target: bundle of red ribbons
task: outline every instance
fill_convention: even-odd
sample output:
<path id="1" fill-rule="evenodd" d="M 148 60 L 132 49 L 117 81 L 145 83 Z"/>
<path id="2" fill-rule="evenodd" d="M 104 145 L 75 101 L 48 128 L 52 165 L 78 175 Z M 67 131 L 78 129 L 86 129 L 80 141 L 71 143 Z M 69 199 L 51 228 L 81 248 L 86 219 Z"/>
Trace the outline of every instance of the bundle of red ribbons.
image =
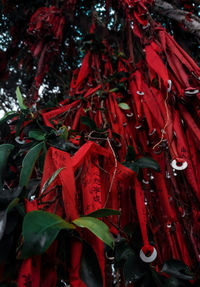
<path id="1" fill-rule="evenodd" d="M 62 14 L 62 10 L 61 10 L 53 6 L 51 7 L 41 7 L 35 12 L 31 18 L 29 25 L 28 32 L 31 36 L 28 42 L 29 47 L 32 54 L 34 58 L 39 59 L 38 62 L 37 73 L 35 79 L 35 84 L 37 90 L 41 84 L 43 79 L 45 75 L 49 69 L 49 63 L 54 56 L 60 52 L 60 46 L 62 42 L 63 29 L 65 24 L 65 18 Z M 35 96 L 36 98 L 37 92 Z"/>
<path id="2" fill-rule="evenodd" d="M 42 184 L 58 169 L 65 167 L 56 180 L 62 185 L 62 196 L 67 220 L 75 219 L 81 214 L 87 214 L 97 209 L 106 207 L 121 210 L 120 223 L 114 217 L 113 224 L 119 224 L 121 229 L 128 223 L 139 222 L 143 241 L 140 256 L 144 262 L 152 262 L 158 266 L 168 259 L 173 258 L 182 260 L 190 267 L 200 261 L 199 227 L 200 211 L 199 207 L 200 191 L 200 180 L 199 176 L 200 166 L 199 149 L 200 143 L 200 69 L 191 58 L 162 27 L 150 18 L 147 6 L 153 5 L 153 1 L 120 1 L 116 4 L 126 10 L 127 21 L 129 29 L 128 43 L 130 58 L 126 59 L 123 53 L 118 53 L 117 64 L 113 64 L 112 57 L 115 52 L 106 41 L 103 42 L 104 50 L 96 51 L 89 49 L 84 58 L 80 69 L 75 69 L 70 88 L 70 98 L 60 103 L 59 108 L 41 113 L 44 121 L 47 126 L 55 127 L 59 124 L 72 131 L 70 135 L 70 141 L 81 146 L 72 158 L 68 153 L 53 148 L 49 149 L 46 157 Z M 148 168 L 143 169 L 143 180 L 139 183 L 135 172 L 121 164 L 125 161 L 128 146 L 135 147 L 136 157 L 149 156 L 158 162 L 161 172 L 156 172 Z M 31 21 L 38 18 L 42 21 L 30 25 L 29 32 L 42 33 L 44 26 L 48 28 L 52 21 L 60 28 L 55 30 L 56 41 L 60 42 L 64 19 L 55 13 L 61 13 L 51 7 L 54 12 L 53 16 L 49 16 L 43 8 L 35 13 Z M 78 270 L 81 251 L 81 243 L 72 243 L 72 248 L 76 254 L 72 259 L 70 283 L 72 287 L 85 286 L 79 279 Z M 103 244 L 88 235 L 89 241 L 95 250 L 100 263 L 105 284 L 105 266 Z M 41 38 L 33 47 L 34 57 L 41 53 L 39 64 L 48 47 Z M 144 57 L 135 63 L 133 36 L 139 41 L 142 48 Z M 81 121 L 82 117 L 89 117 L 95 124 L 97 129 L 90 129 Z M 147 224 L 150 228 L 154 238 L 155 246 L 150 245 L 147 230 Z M 80 131 L 84 132 L 85 143 L 80 144 Z M 43 200 L 48 201 L 56 195 L 50 192 Z M 120 80 L 108 81 L 117 74 L 122 75 Z M 55 211 L 56 202 L 46 209 L 51 212 Z M 112 84 L 126 87 L 123 93 Z M 116 236 L 118 230 L 110 226 L 110 230 Z M 27 202 L 27 209 L 34 204 Z M 31 268 L 30 259 L 27 264 L 27 268 Z M 61 216 L 61 212 L 57 208 L 57 213 Z M 55 27 L 53 23 L 51 28 L 52 32 Z M 20 274 L 19 283 L 22 278 L 23 274 Z M 95 25 L 91 31 L 95 33 Z M 37 205 L 31 208 L 37 209 Z"/>

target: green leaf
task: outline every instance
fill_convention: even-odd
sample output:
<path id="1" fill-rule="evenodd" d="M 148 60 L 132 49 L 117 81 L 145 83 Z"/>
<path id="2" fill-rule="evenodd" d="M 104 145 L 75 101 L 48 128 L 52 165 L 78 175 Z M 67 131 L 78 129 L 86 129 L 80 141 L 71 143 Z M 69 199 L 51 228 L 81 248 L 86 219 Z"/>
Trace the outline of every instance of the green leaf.
<path id="1" fill-rule="evenodd" d="M 126 285 L 130 282 L 134 282 L 134 283 L 141 279 L 145 274 L 147 271 L 144 264 L 141 261 L 129 244 L 123 237 L 120 241 L 121 242 L 116 243 L 115 252 L 115 262 L 117 269 L 118 267 L 123 268 L 123 273 Z"/>
<path id="2" fill-rule="evenodd" d="M 68 130 L 66 126 L 62 126 L 58 131 L 61 137 L 65 140 L 67 140 L 68 136 Z"/>
<path id="3" fill-rule="evenodd" d="M 17 205 L 16 204 L 16 208 L 21 217 L 24 217 L 26 214 L 25 208 L 23 204 L 21 203 Z"/>
<path id="4" fill-rule="evenodd" d="M 118 92 L 119 90 L 119 88 L 114 88 L 110 90 L 109 89 L 109 93 Z"/>
<path id="5" fill-rule="evenodd" d="M 46 156 L 46 146 L 44 143 L 44 147 L 41 153 L 40 154 L 39 158 L 38 159 L 38 167 L 40 172 L 43 173 L 45 160 Z"/>
<path id="6" fill-rule="evenodd" d="M 40 153 L 40 152 L 44 146 L 44 144 L 45 143 L 41 142 L 29 150 L 25 156 L 22 163 L 22 169 L 20 175 L 19 186 L 24 187 L 22 186 L 27 186 L 28 183 L 30 178 L 36 161 Z"/>
<path id="7" fill-rule="evenodd" d="M 89 127 L 90 129 L 95 130 L 97 129 L 95 122 L 89 117 L 85 116 L 81 116 L 80 119 L 80 120 L 82 123 L 83 124 Z"/>
<path id="8" fill-rule="evenodd" d="M 152 277 L 157 287 L 158 286 L 163 286 L 164 284 L 163 283 L 163 279 L 161 275 L 157 272 L 151 268 L 151 271 Z"/>
<path id="9" fill-rule="evenodd" d="M 135 160 L 136 154 L 135 150 L 133 146 L 128 146 L 126 157 L 126 162 L 130 162 Z"/>
<path id="10" fill-rule="evenodd" d="M 47 190 L 47 189 L 59 174 L 64 168 L 64 167 L 61 168 L 55 171 L 52 175 L 44 184 L 41 191 L 41 193 L 42 195 L 44 191 Z"/>
<path id="11" fill-rule="evenodd" d="M 126 157 L 126 162 L 121 163 L 128 168 L 130 168 L 130 169 L 138 174 L 139 174 L 139 169 L 142 168 L 151 168 L 159 172 L 160 170 L 160 168 L 158 164 L 154 159 L 147 157 L 142 157 L 133 162 L 130 161 L 135 159 L 135 151 L 133 147 L 129 145 Z"/>
<path id="12" fill-rule="evenodd" d="M 133 223 L 128 223 L 128 224 L 124 226 L 123 230 L 128 236 L 132 236 L 134 233 L 135 229 Z"/>
<path id="13" fill-rule="evenodd" d="M 148 157 L 142 157 L 138 159 L 135 162 L 135 164 L 137 164 L 139 168 L 151 168 L 158 172 L 160 172 L 160 168 L 158 163 L 153 159 Z"/>
<path id="14" fill-rule="evenodd" d="M 130 110 L 130 108 L 128 104 L 123 102 L 124 103 L 119 103 L 118 105 L 121 109 L 126 110 Z"/>
<path id="15" fill-rule="evenodd" d="M 13 118 L 14 117 L 19 115 L 19 113 L 13 111 L 9 111 L 11 112 L 7 112 L 0 120 L 0 123 L 7 121 Z"/>
<path id="16" fill-rule="evenodd" d="M 19 198 L 16 198 L 12 200 L 9 204 L 6 209 L 7 212 L 10 212 L 19 202 Z"/>
<path id="17" fill-rule="evenodd" d="M 123 269 L 123 273 L 125 281 L 126 286 L 127 285 L 131 282 L 135 283 L 142 278 L 143 278 L 147 271 L 145 267 L 141 262 L 136 254 L 132 253 L 130 253 L 127 259 L 124 264 Z"/>
<path id="18" fill-rule="evenodd" d="M 19 106 L 21 110 L 25 110 L 29 108 L 25 105 L 24 106 L 23 100 L 20 89 L 19 88 L 18 86 L 16 89 L 16 92 L 17 98 L 19 105 Z"/>
<path id="19" fill-rule="evenodd" d="M 30 131 L 29 133 L 29 137 L 34 139 L 38 141 L 44 141 L 45 140 L 45 136 L 44 133 L 38 130 L 34 130 L 36 131 Z"/>
<path id="20" fill-rule="evenodd" d="M 3 265 L 7 262 L 11 260 L 10 259 L 12 255 L 13 246 L 16 244 L 16 238 L 14 232 L 8 235 L 6 233 L 5 236 L 1 239 L 0 250 L 0 255 L 1 253 L 0 260 L 0 264 Z M 14 287 L 14 286 L 6 283 L 0 283 L 0 287 L 8 287 L 8 284 L 11 286 L 9 287 Z M 10 272 L 9 273 L 10 275 Z"/>
<path id="21" fill-rule="evenodd" d="M 3 181 L 2 177 L 3 173 L 5 170 L 7 163 L 8 158 L 10 153 L 14 148 L 14 145 L 10 144 L 4 144 L 0 145 L 0 189 L 2 189 Z"/>
<path id="22" fill-rule="evenodd" d="M 5 229 L 6 227 L 7 219 L 7 215 L 10 210 L 15 206 L 18 204 L 19 200 L 19 198 L 16 198 L 12 200 L 5 210 L 1 210 L 0 213 L 0 240 L 1 240 L 4 234 Z"/>
<path id="23" fill-rule="evenodd" d="M 95 218 L 87 216 L 83 217 L 81 217 L 77 219 L 76 219 L 72 222 L 77 226 L 81 228 L 86 228 L 88 229 L 100 239 L 106 244 L 112 248 L 113 248 L 114 244 L 114 241 L 109 231 L 109 229 L 107 225 L 101 221 Z"/>
<path id="24" fill-rule="evenodd" d="M 185 282 L 177 278 L 173 277 L 167 279 L 165 285 L 164 283 L 164 287 L 189 287 L 187 283 L 186 285 Z"/>
<path id="25" fill-rule="evenodd" d="M 0 231 L 0 240 L 1 240 L 4 234 L 5 228 L 6 228 L 7 218 L 7 211 L 5 210 L 1 210 L 0 213 L 0 228 L 1 226 Z"/>
<path id="26" fill-rule="evenodd" d="M 123 238 L 122 237 L 120 241 L 116 243 L 115 250 L 115 264 L 117 264 L 117 267 L 122 267 L 125 261 L 127 260 L 130 255 L 135 254 L 133 250 L 127 241 Z"/>
<path id="27" fill-rule="evenodd" d="M 7 188 L 1 189 L 0 190 L 0 210 L 2 210 L 8 208 L 9 204 L 12 204 L 10 203 L 15 202 L 14 200 L 18 197 L 19 197 L 22 190 L 22 188 L 20 187 L 15 187 L 17 188 L 9 189 L 5 189 Z"/>
<path id="28" fill-rule="evenodd" d="M 177 278 L 183 279 L 186 280 L 191 280 L 193 279 L 193 275 L 189 269 L 189 267 L 183 262 L 178 260 L 172 259 L 167 261 L 166 261 L 163 266 L 161 272 L 163 272 L 171 275 Z"/>
<path id="29" fill-rule="evenodd" d="M 75 226 L 67 222 L 60 217 L 54 214 L 39 210 L 41 211 L 34 211 L 30 212 L 25 215 L 22 228 L 22 232 L 24 239 L 21 255 L 22 258 L 27 258 L 37 254 L 43 254 L 55 239 L 60 231 L 66 229 L 75 229 Z"/>
<path id="30" fill-rule="evenodd" d="M 96 217 L 96 218 L 100 217 L 104 217 L 114 215 L 120 215 L 120 211 L 112 209 L 104 208 L 106 209 L 99 209 L 87 215 L 87 216 L 92 217 Z"/>
<path id="31" fill-rule="evenodd" d="M 137 173 L 139 173 L 139 166 L 135 163 L 137 162 L 123 162 L 122 164 L 133 171 Z"/>
<path id="32" fill-rule="evenodd" d="M 91 246 L 85 243 L 83 245 L 82 254 L 81 256 L 79 274 L 81 279 L 85 284 L 88 287 L 103 287 L 103 280 L 101 271 L 97 257 L 94 251 Z"/>

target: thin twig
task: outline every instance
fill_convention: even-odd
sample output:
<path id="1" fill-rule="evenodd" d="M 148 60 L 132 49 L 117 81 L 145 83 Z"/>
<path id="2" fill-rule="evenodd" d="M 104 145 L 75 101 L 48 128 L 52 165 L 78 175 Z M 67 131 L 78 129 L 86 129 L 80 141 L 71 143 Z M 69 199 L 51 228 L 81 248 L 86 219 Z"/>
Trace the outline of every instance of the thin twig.
<path id="1" fill-rule="evenodd" d="M 56 202 L 56 200 L 60 197 L 57 195 L 51 200 L 42 202 L 38 202 L 38 205 L 50 205 L 55 202 Z"/>
<path id="2" fill-rule="evenodd" d="M 109 189 L 108 193 L 104 206 L 105 209 L 111 192 L 113 183 L 116 175 L 118 165 L 117 164 L 117 159 L 114 151 L 110 142 L 109 138 L 107 138 L 108 143 L 113 154 L 115 161 L 115 171 L 114 169 L 113 175 Z"/>
<path id="3" fill-rule="evenodd" d="M 81 167 L 80 167 L 78 172 L 76 176 L 75 177 L 75 181 L 77 181 L 81 175 L 83 170 L 83 165 L 82 163 Z"/>
<path id="4" fill-rule="evenodd" d="M 106 221 L 111 225 L 117 229 L 121 234 L 124 234 L 125 238 L 127 238 L 127 234 L 118 226 L 113 223 L 111 223 L 113 222 L 109 220 L 108 217 L 105 217 L 105 221 Z"/>
<path id="5" fill-rule="evenodd" d="M 189 14 L 189 12 L 181 9 L 179 9 L 170 3 L 166 2 L 168 1 L 159 0 L 155 0 L 154 3 L 153 10 L 157 13 L 174 20 L 175 21 L 182 24 L 187 30 L 187 31 L 195 36 L 199 41 L 200 35 L 200 18 L 197 16 L 193 14 Z M 189 19 L 187 16 L 189 15 Z"/>
<path id="6" fill-rule="evenodd" d="M 163 142 L 164 138 L 165 131 L 167 126 L 168 126 L 169 122 L 169 111 L 167 106 L 168 94 L 168 92 L 164 103 L 165 105 L 166 112 L 167 118 L 165 125 L 162 131 L 162 134 L 161 138 L 159 142 L 153 146 L 153 149 L 155 149 L 159 144 Z"/>
<path id="7" fill-rule="evenodd" d="M 110 172 L 106 171 L 106 170 L 96 163 L 93 164 L 100 169 L 105 172 L 105 173 L 110 175 Z"/>
<path id="8" fill-rule="evenodd" d="M 104 124 L 103 123 L 103 128 L 106 128 L 108 124 L 105 114 L 103 110 L 104 110 L 104 101 L 102 100 L 100 104 L 101 110 L 102 108 L 101 113 L 102 117 Z"/>

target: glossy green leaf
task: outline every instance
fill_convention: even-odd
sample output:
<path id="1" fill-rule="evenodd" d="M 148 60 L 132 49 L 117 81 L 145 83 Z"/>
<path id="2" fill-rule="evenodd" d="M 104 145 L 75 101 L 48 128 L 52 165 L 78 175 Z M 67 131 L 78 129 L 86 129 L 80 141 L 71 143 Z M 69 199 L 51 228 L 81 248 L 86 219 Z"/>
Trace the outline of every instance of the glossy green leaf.
<path id="1" fill-rule="evenodd" d="M 2 188 L 2 184 L 3 184 L 2 180 L 2 176 L 4 171 L 7 164 L 7 160 L 11 151 L 14 149 L 14 145 L 10 144 L 3 144 L 1 145 L 0 146 L 0 189 Z"/>
<path id="2" fill-rule="evenodd" d="M 22 95 L 20 90 L 18 86 L 16 89 L 16 92 L 17 98 L 19 105 L 19 106 L 21 110 L 25 110 L 29 108 L 25 105 L 24 106 Z"/>
<path id="3" fill-rule="evenodd" d="M 109 229 L 107 225 L 103 222 L 93 217 L 85 216 L 86 217 L 81 217 L 73 221 L 73 223 L 77 226 L 81 228 L 86 228 L 88 229 L 106 244 L 112 248 L 114 247 L 114 241 L 109 231 Z"/>
<path id="4" fill-rule="evenodd" d="M 183 262 L 178 260 L 172 259 L 167 261 L 166 261 L 163 266 L 161 272 L 163 272 L 171 275 L 177 278 L 183 279 L 186 280 L 192 280 L 193 278 L 191 271 L 190 271 L 188 266 Z"/>
<path id="5" fill-rule="evenodd" d="M 37 254 L 43 254 L 55 239 L 60 231 L 64 229 L 75 229 L 75 226 L 67 222 L 60 217 L 54 214 L 48 212 L 42 211 L 32 211 L 25 215 L 22 228 L 22 232 L 24 239 L 21 255 L 22 258 L 27 258 Z"/>
<path id="6" fill-rule="evenodd" d="M 139 173 L 139 166 L 135 163 L 137 162 L 123 162 L 122 164 L 133 171 L 137 173 Z"/>
<path id="7" fill-rule="evenodd" d="M 173 277 L 172 277 L 167 279 L 165 285 L 164 283 L 164 287 L 188 287 L 191 285 L 185 284 L 187 283 L 177 278 Z"/>
<path id="8" fill-rule="evenodd" d="M 133 235 L 135 230 L 134 225 L 132 222 L 130 223 L 128 223 L 128 224 L 124 226 L 123 230 L 128 236 L 132 236 Z"/>
<path id="9" fill-rule="evenodd" d="M 133 146 L 128 146 L 126 157 L 126 162 L 130 162 L 135 160 L 136 154 L 135 150 Z"/>
<path id="10" fill-rule="evenodd" d="M 120 90 L 118 88 L 114 88 L 110 90 L 109 89 L 109 93 L 119 92 L 118 91 Z"/>
<path id="11" fill-rule="evenodd" d="M 19 198 L 16 198 L 12 200 L 9 204 L 6 209 L 7 212 L 10 212 L 19 202 Z"/>
<path id="12" fill-rule="evenodd" d="M 90 129 L 95 130 L 96 130 L 97 127 L 96 126 L 95 122 L 89 117 L 85 116 L 81 116 L 80 119 L 81 123 L 89 127 Z"/>
<path id="13" fill-rule="evenodd" d="M 139 168 L 149 168 L 153 169 L 158 172 L 160 172 L 160 168 L 158 163 L 153 159 L 148 157 L 142 157 L 138 159 L 135 162 Z"/>
<path id="14" fill-rule="evenodd" d="M 13 233 L 8 235 L 3 235 L 5 236 L 1 239 L 0 250 L 0 255 L 1 253 L 0 260 L 0 265 L 5 264 L 5 263 L 8 259 L 12 253 L 13 244 L 15 244 L 15 240 L 14 231 Z M 0 283 L 0 287 L 6 287 L 8 286 L 7 283 Z M 13 286 L 11 285 L 11 287 L 15 287 Z"/>
<path id="15" fill-rule="evenodd" d="M 5 210 L 1 210 L 0 213 L 0 240 L 1 240 L 4 234 L 4 232 L 6 227 L 7 219 L 7 215 L 10 210 L 15 206 L 18 204 L 19 200 L 17 197 L 16 199 L 15 199 L 11 202 L 10 203 L 6 209 Z"/>
<path id="16" fill-rule="evenodd" d="M 66 152 L 74 152 L 78 150 L 78 147 L 76 146 L 72 143 L 68 141 L 69 142 L 65 141 L 62 137 L 57 137 L 57 138 L 49 140 L 48 141 L 49 144 L 54 147 L 58 149 L 62 150 Z"/>
<path id="17" fill-rule="evenodd" d="M 38 141 L 42 141 L 45 140 L 45 136 L 44 133 L 38 130 L 33 130 L 35 131 L 30 131 L 29 133 L 29 137 L 34 139 Z"/>
<path id="18" fill-rule="evenodd" d="M 4 210 L 4 209 L 12 207 L 12 205 L 19 196 L 22 190 L 22 188 L 20 187 L 15 187 L 17 188 L 9 189 L 0 189 L 0 209 Z M 10 205 L 11 203 L 11 207 Z"/>
<path id="19" fill-rule="evenodd" d="M 92 217 L 98 218 L 99 217 L 103 217 L 115 215 L 120 215 L 120 211 L 112 209 L 104 208 L 106 209 L 99 209 L 87 215 L 87 216 Z"/>
<path id="20" fill-rule="evenodd" d="M 5 229 L 7 220 L 7 211 L 5 210 L 1 210 L 0 213 L 0 240 L 1 240 L 4 234 Z"/>
<path id="21" fill-rule="evenodd" d="M 44 191 L 47 190 L 47 189 L 59 174 L 64 168 L 65 167 L 63 167 L 59 169 L 54 172 L 53 174 L 44 184 L 41 191 L 41 193 L 42 195 Z"/>
<path id="22" fill-rule="evenodd" d="M 43 141 L 29 150 L 25 156 L 22 163 L 22 169 L 20 175 L 19 186 L 24 187 L 22 186 L 27 186 L 28 183 L 32 173 L 33 169 L 35 165 L 35 163 L 44 145 Z"/>
<path id="23" fill-rule="evenodd" d="M 163 280 L 164 278 L 160 275 L 161 274 L 155 271 L 155 270 L 151 268 L 150 270 L 151 270 L 152 277 L 155 283 L 155 285 L 159 287 L 159 286 L 163 286 L 164 285 Z"/>
<path id="24" fill-rule="evenodd" d="M 103 287 L 103 280 L 101 271 L 98 260 L 96 254 L 90 245 L 89 245 L 85 243 L 83 245 L 82 254 L 81 256 L 79 274 L 81 279 L 85 284 L 88 287 Z"/>
<path id="25" fill-rule="evenodd" d="M 67 140 L 68 136 L 68 130 L 66 126 L 62 126 L 59 130 L 60 131 L 58 131 L 61 137 L 65 140 Z"/>
<path id="26" fill-rule="evenodd" d="M 126 103 L 119 103 L 118 105 L 121 109 L 125 110 L 129 110 L 130 108 L 128 104 Z"/>
<path id="27" fill-rule="evenodd" d="M 126 286 L 127 285 L 131 282 L 134 283 L 143 278 L 147 271 L 143 263 L 140 261 L 138 256 L 135 255 L 137 254 L 131 253 L 130 253 L 127 259 L 124 264 L 123 269 L 123 273 L 125 281 Z"/>
<path id="28" fill-rule="evenodd" d="M 20 114 L 14 111 L 12 111 L 5 113 L 5 115 L 0 119 L 0 123 L 7 121 L 13 118 L 14 117 L 19 115 Z"/>
<path id="29" fill-rule="evenodd" d="M 127 241 L 123 238 L 118 242 L 116 243 L 115 250 L 115 262 L 117 265 L 117 267 L 121 267 L 123 266 L 122 263 L 124 264 L 124 263 L 128 258 L 130 255 L 134 255 L 135 254 L 133 250 Z"/>
<path id="30" fill-rule="evenodd" d="M 126 285 L 128 285 L 129 281 L 134 283 L 141 279 L 145 274 L 147 271 L 145 265 L 144 265 L 131 247 L 129 243 L 123 238 L 119 241 L 121 242 L 116 243 L 115 250 L 115 264 L 117 268 L 119 268 L 118 267 L 123 269 L 123 273 Z"/>

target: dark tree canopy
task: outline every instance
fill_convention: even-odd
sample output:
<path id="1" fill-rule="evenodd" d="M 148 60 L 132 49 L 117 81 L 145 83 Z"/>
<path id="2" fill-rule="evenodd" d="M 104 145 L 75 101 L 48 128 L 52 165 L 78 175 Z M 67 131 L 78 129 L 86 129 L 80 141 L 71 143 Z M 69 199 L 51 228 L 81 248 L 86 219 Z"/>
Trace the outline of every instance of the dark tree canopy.
<path id="1" fill-rule="evenodd" d="M 0 4 L 0 83 L 0 105 L 5 114 L 0 120 L 0 287 L 55 287 L 60 286 L 83 287 L 102 287 L 199 286 L 200 238 L 200 100 L 200 5 L 198 0 L 176 0 L 172 1 L 150 0 L 60 0 L 44 1 L 2 0 Z"/>
<path id="2" fill-rule="evenodd" d="M 62 13 L 65 20 L 64 30 L 62 32 L 62 38 L 55 50 L 58 48 L 59 52 L 54 50 L 48 58 L 48 71 L 42 80 L 46 89 L 43 90 L 43 98 L 46 102 L 51 101 L 56 102 L 67 97 L 69 93 L 69 87 L 73 70 L 80 64 L 80 60 L 84 54 L 84 40 L 87 35 L 93 20 L 97 22 L 97 31 L 96 36 L 100 41 L 105 38 L 117 49 L 121 49 L 129 57 L 129 52 L 127 48 L 126 23 L 124 20 L 124 12 L 115 1 L 109 1 L 109 11 L 106 13 L 106 1 L 75 1 L 70 4 L 65 4 L 66 1 L 46 1 L 44 6 L 44 1 L 1 1 L 0 6 L 1 14 L 0 12 L 1 56 L 1 62 L 2 62 L 0 75 L 2 91 L 0 101 L 1 109 L 8 110 L 12 109 L 13 103 L 16 99 L 15 94 L 16 86 L 20 85 L 21 89 L 26 95 L 29 101 L 35 91 L 35 83 L 34 79 L 38 70 L 39 60 L 41 55 L 34 56 L 32 52 L 34 43 L 38 42 L 38 38 L 31 34 L 29 29 L 31 16 L 41 7 L 46 6 L 46 7 L 55 6 L 62 9 Z M 200 12 L 200 7 L 198 1 L 162 1 L 156 0 L 150 10 L 153 19 L 160 23 L 166 28 L 168 32 L 174 36 L 176 40 L 193 58 L 198 63 L 200 63 L 199 53 L 200 55 L 200 22 L 198 16 Z M 53 41 L 49 37 L 47 32 L 45 41 L 53 45 Z M 59 86 L 59 93 L 54 91 L 58 91 Z"/>

